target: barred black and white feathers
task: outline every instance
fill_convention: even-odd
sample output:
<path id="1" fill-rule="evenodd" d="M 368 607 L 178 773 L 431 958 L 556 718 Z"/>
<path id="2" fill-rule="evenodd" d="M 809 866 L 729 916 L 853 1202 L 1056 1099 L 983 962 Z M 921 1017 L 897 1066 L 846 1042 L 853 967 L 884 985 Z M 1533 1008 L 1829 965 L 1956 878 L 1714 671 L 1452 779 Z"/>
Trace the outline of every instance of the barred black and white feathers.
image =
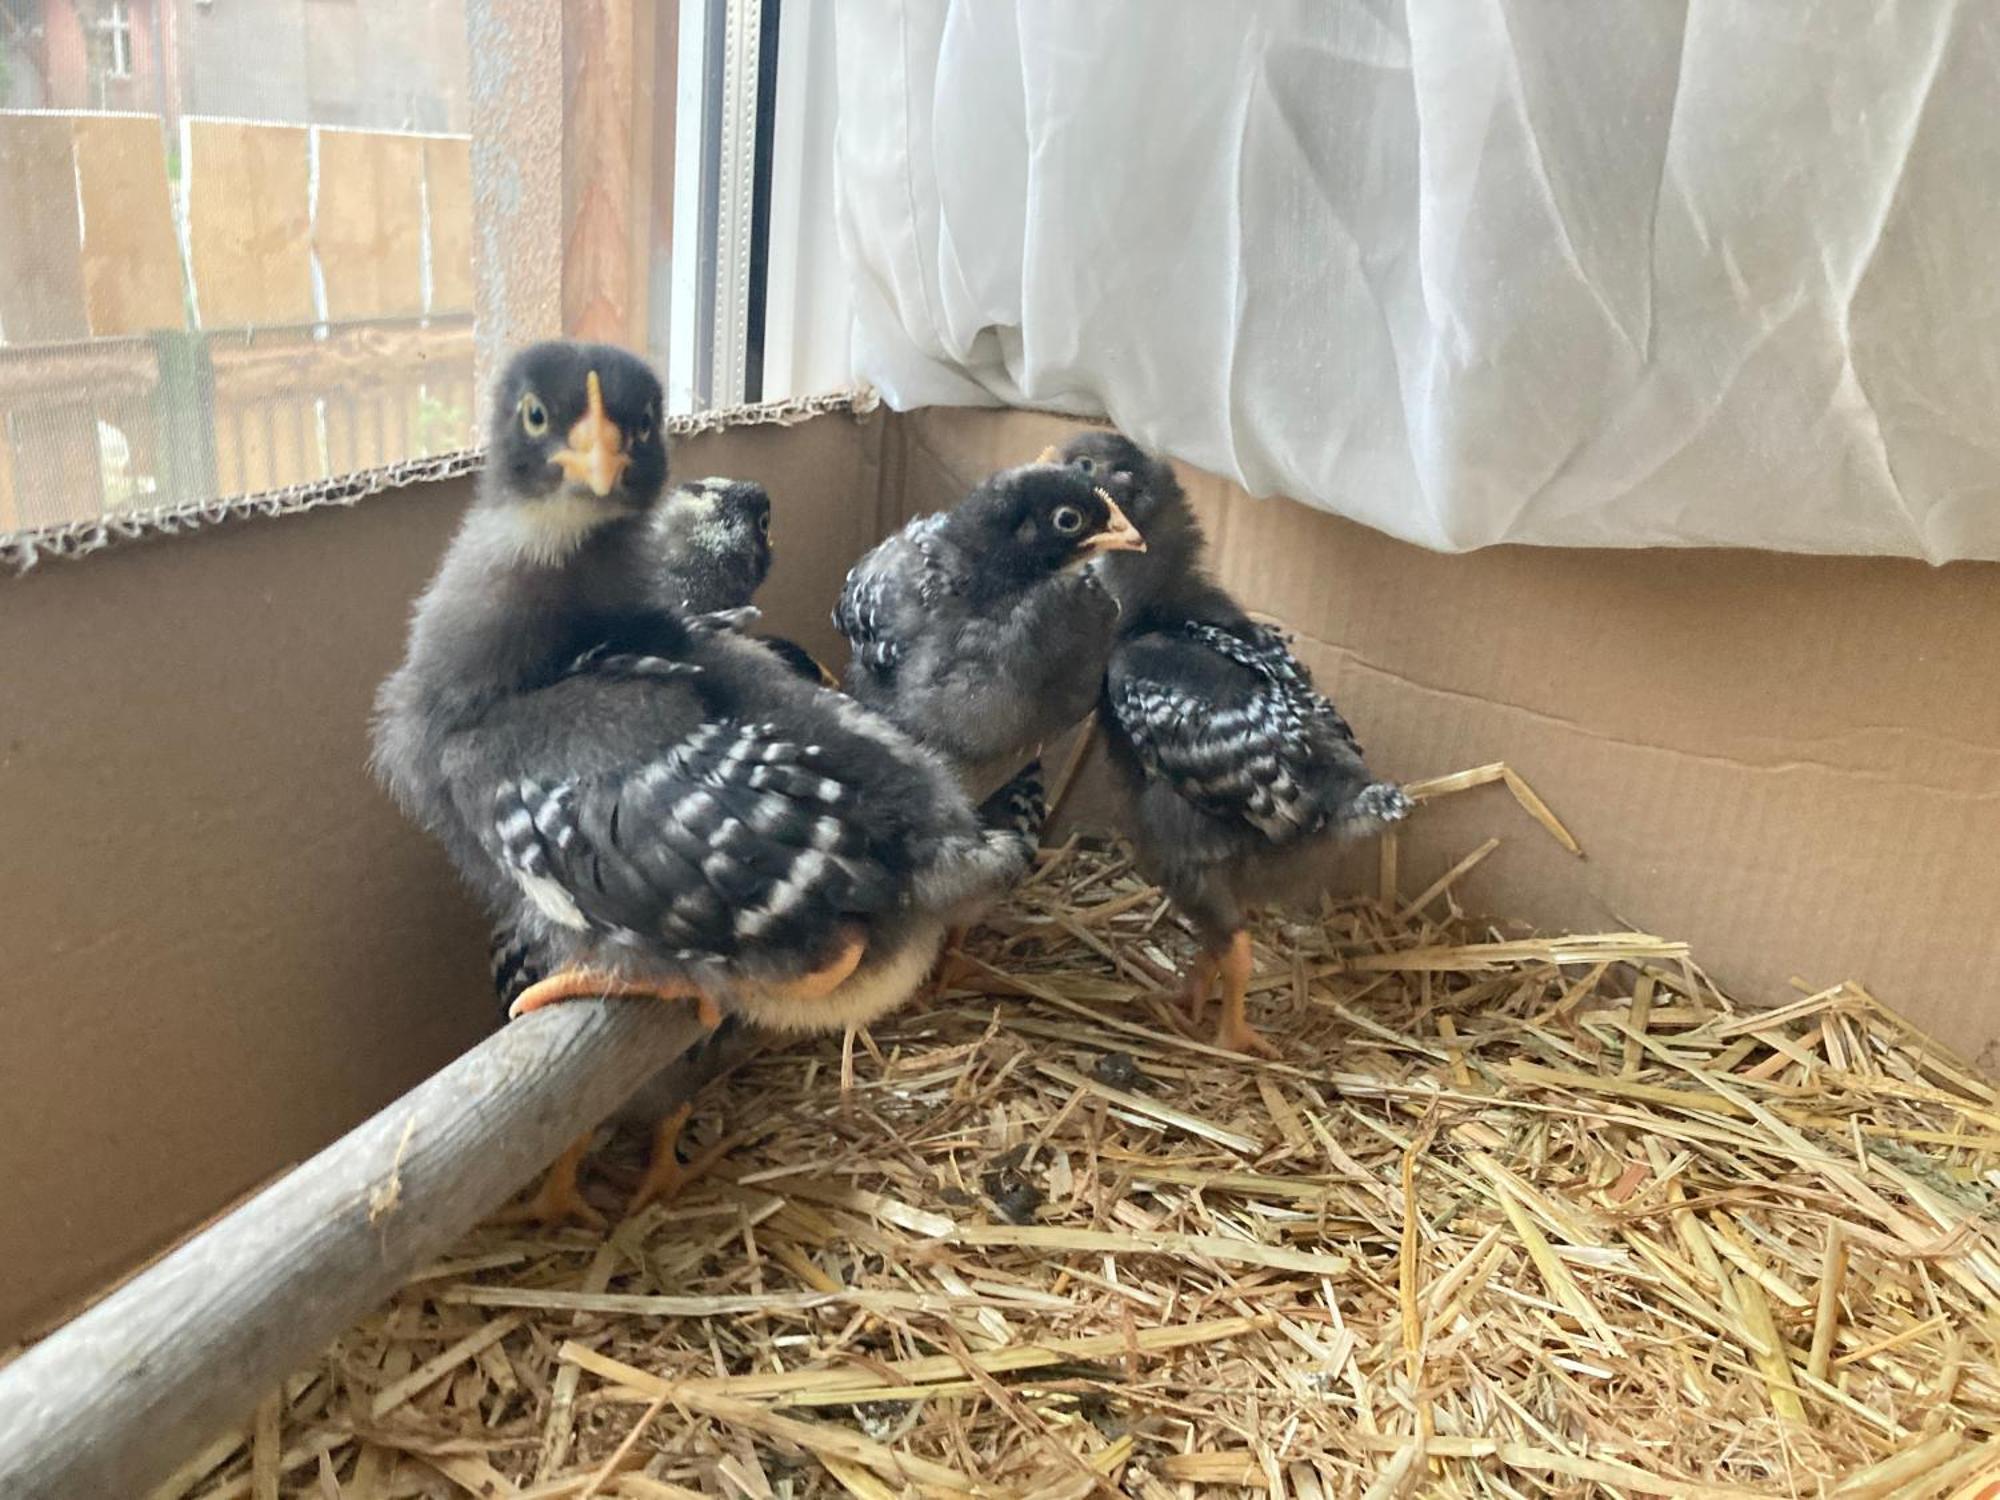
<path id="1" fill-rule="evenodd" d="M 678 488 L 665 507 L 673 512 L 670 525 L 655 516 L 644 541 L 654 554 L 664 605 L 698 610 L 680 620 L 680 627 L 700 637 L 747 629 L 759 616 L 749 598 L 770 564 L 769 499 L 761 487 L 739 481 L 707 480 Z M 575 658 L 564 677 L 593 676 L 603 683 L 632 678 L 690 678 L 700 671 L 693 663 L 639 651 L 619 650 L 602 641 Z M 495 992 L 504 1010 L 550 969 L 542 952 L 524 929 L 504 921 L 492 936 Z M 774 636 L 753 638 L 803 680 L 831 685 L 826 669 L 794 643 Z M 547 789 L 527 783 L 513 791 L 524 805 L 542 800 Z M 538 852 L 523 848 L 519 865 L 533 869 Z M 573 796 L 573 785 L 559 790 Z"/>
<path id="2" fill-rule="evenodd" d="M 489 966 L 493 987 L 503 1012 L 530 987 L 547 976 L 547 969 L 538 946 L 529 939 L 513 924 L 494 927 L 489 940 Z"/>
<path id="3" fill-rule="evenodd" d="M 847 684 L 852 694 L 973 775 L 1012 763 L 1087 714 L 1096 700 L 1119 609 L 1094 568 L 1107 554 L 1144 545 L 1113 497 L 1072 470 L 1053 465 L 1033 465 L 991 476 L 951 511 L 919 518 L 878 546 L 850 571 L 833 619 L 853 649 Z"/>
<path id="4" fill-rule="evenodd" d="M 1020 877 L 1033 853 L 1018 788 L 1003 820 L 974 811 L 943 764 L 848 699 L 806 681 L 762 644 L 716 617 L 659 628 L 659 653 L 591 653 L 546 690 L 496 708 L 481 727 L 451 737 L 445 769 L 483 856 L 467 873 L 496 896 L 496 984 L 510 1000 L 538 978 L 572 967 L 698 991 L 767 1025 L 811 1028 L 869 1016 L 907 996 L 933 958 L 945 924 L 969 903 L 990 901 Z M 787 1006 L 771 999 L 859 935 L 867 947 L 853 982 L 827 999 Z"/>
<path id="5" fill-rule="evenodd" d="M 980 804 L 978 815 L 982 829 L 1006 842 L 1011 857 L 1019 858 L 1024 872 L 1042 835 L 1047 816 L 1046 790 L 1041 761 L 1037 757 Z"/>
<path id="6" fill-rule="evenodd" d="M 710 721 L 656 758 L 611 772 L 546 784 L 527 778 L 504 781 L 495 793 L 492 849 L 547 920 L 580 931 L 593 931 L 629 948 L 661 950 L 690 973 L 765 950 L 817 952 L 833 942 L 841 923 L 887 910 L 899 899 L 897 851 L 870 838 L 860 789 L 834 775 L 821 747 L 789 738 L 776 724 Z"/>
<path id="7" fill-rule="evenodd" d="M 873 680 L 891 680 L 923 628 L 926 617 L 958 591 L 956 559 L 948 557 L 941 542 L 948 515 L 941 512 L 917 518 L 869 552 L 849 572 L 833 614 L 833 624 L 850 643 L 853 675 Z"/>
<path id="8" fill-rule="evenodd" d="M 1114 653 L 1106 683 L 1105 710 L 1146 774 L 1169 782 L 1179 795 L 1215 817 L 1247 823 L 1275 847 L 1285 845 L 1358 813 L 1375 818 L 1402 815 L 1401 793 L 1391 786 L 1354 807 L 1372 785 L 1351 730 L 1272 629 L 1246 622 L 1235 631 L 1203 622 L 1186 622 L 1172 629 L 1138 636 Z"/>

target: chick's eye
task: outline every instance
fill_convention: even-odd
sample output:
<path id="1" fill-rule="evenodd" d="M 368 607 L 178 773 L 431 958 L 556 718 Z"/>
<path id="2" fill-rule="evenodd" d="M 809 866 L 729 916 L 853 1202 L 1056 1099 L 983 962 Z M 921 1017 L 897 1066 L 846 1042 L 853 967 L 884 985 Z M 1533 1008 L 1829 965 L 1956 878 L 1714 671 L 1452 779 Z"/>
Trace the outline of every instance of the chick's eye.
<path id="1" fill-rule="evenodd" d="M 1096 467 L 1094 460 L 1086 456 L 1075 459 L 1075 466 L 1085 474 L 1093 474 Z"/>
<path id="2" fill-rule="evenodd" d="M 520 398 L 519 413 L 523 429 L 530 437 L 539 437 L 548 430 L 548 414 L 546 408 L 534 393 L 528 391 Z"/>
<path id="3" fill-rule="evenodd" d="M 768 539 L 771 525 L 771 520 L 769 512 L 759 514 L 756 525 L 759 536 Z"/>
<path id="4" fill-rule="evenodd" d="M 1081 530 L 1084 519 L 1081 511 L 1074 506 L 1064 505 L 1056 508 L 1051 517 L 1051 522 L 1056 531 L 1065 535 L 1072 535 Z"/>
<path id="5" fill-rule="evenodd" d="M 654 420 L 650 407 L 641 417 L 634 430 L 635 441 L 642 443 L 649 441 L 654 433 Z"/>

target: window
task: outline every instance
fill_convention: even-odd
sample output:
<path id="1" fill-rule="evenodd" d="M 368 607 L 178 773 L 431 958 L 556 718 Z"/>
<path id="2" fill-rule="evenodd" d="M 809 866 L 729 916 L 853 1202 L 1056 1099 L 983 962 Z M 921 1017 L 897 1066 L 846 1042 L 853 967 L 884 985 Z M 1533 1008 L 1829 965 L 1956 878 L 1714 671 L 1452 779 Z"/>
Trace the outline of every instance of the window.
<path id="1" fill-rule="evenodd" d="M 691 0 L 681 5 L 674 71 L 678 107 L 668 135 L 675 152 L 672 174 L 655 191 L 672 199 L 654 218 L 672 226 L 653 246 L 655 282 L 671 289 L 652 305 L 648 342 L 666 377 L 670 410 L 686 412 L 820 393 L 846 384 L 847 289 L 838 264 L 833 195 L 834 22 L 826 7 L 794 0 Z"/>
<path id="2" fill-rule="evenodd" d="M 0 0 L 0 203 L 0 491 L 0 558 L 33 561 L 50 537 L 147 529 L 154 514 L 278 493 L 287 503 L 470 465 L 479 429 L 479 361 L 561 326 L 646 351 L 665 378 L 676 415 L 833 391 L 845 385 L 848 299 L 836 249 L 832 164 L 833 23 L 825 8 L 792 0 L 609 0 L 583 7 L 536 0 Z M 475 347 L 475 239 L 500 269 L 481 289 L 487 336 Z M 475 204 L 525 203 L 559 174 L 562 191 L 476 226 Z M 468 64 L 468 31 L 484 37 L 477 103 Z"/>
<path id="3" fill-rule="evenodd" d="M 177 0 L 0 0 L 0 43 L 10 70 L 0 128 L 0 450 L 0 534 L 92 525 L 102 518 L 277 492 L 309 493 L 365 472 L 427 464 L 473 447 L 473 213 L 465 0 L 282 0 L 196 5 Z"/>

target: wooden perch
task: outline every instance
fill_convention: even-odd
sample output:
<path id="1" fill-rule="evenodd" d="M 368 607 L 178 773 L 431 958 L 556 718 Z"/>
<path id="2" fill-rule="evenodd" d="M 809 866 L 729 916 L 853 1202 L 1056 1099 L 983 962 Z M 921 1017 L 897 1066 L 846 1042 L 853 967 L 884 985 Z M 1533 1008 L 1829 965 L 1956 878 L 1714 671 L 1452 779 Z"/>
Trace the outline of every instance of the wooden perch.
<path id="1" fill-rule="evenodd" d="M 130 1281 L 0 1371 L 0 1500 L 90 1500 L 146 1494 L 191 1453 L 249 1415 L 280 1381 L 385 1298 L 652 1076 L 687 1053 L 704 1035 L 689 1006 L 625 1001 L 555 1005 L 508 1026 Z M 691 1091 L 700 1084 L 718 1047 L 680 1071 Z"/>

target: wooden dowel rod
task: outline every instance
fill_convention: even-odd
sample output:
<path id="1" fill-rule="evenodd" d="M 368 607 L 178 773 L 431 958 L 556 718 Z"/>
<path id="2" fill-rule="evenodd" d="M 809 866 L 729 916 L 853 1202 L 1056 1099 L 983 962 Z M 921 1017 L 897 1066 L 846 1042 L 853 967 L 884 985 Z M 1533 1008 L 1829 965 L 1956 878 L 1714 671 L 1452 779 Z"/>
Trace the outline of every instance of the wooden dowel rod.
<path id="1" fill-rule="evenodd" d="M 145 1495 L 201 1446 L 250 1416 L 258 1401 L 473 1226 L 584 1131 L 703 1039 L 691 1006 L 632 1001 L 555 1004 L 511 1024 L 141 1273 L 0 1371 L 0 1497 L 10 1500 L 102 1500 Z M 672 1073 L 697 1088 L 707 1071 L 691 1062 Z"/>

